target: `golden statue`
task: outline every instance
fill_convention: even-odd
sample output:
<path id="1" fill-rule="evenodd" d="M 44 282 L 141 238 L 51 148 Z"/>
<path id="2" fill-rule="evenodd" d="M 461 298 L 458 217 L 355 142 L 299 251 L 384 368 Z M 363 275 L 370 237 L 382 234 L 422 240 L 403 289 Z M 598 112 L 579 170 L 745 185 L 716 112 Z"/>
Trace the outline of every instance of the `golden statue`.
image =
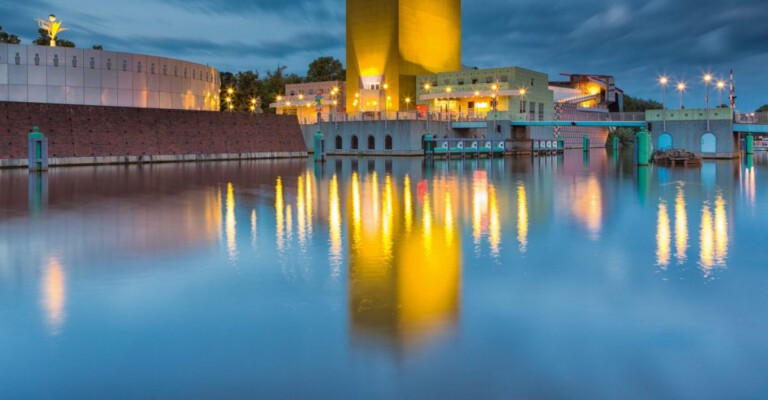
<path id="1" fill-rule="evenodd" d="M 56 47 L 56 37 L 59 33 L 69 29 L 61 27 L 63 21 L 57 21 L 57 17 L 52 14 L 48 16 L 48 20 L 38 19 L 37 20 L 40 28 L 48 32 L 50 39 L 50 47 Z"/>

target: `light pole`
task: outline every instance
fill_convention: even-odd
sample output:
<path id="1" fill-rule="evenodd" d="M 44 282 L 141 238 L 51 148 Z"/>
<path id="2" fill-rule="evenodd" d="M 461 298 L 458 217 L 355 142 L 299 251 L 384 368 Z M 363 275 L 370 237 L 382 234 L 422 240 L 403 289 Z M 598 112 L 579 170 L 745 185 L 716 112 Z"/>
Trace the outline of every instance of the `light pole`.
<path id="1" fill-rule="evenodd" d="M 683 94 L 686 88 L 686 84 L 683 82 L 679 82 L 677 86 L 677 89 L 680 93 L 680 110 L 684 109 L 683 108 Z"/>
<path id="2" fill-rule="evenodd" d="M 406 110 L 408 114 L 409 112 L 409 107 L 411 100 L 411 98 L 410 97 L 406 97 L 405 100 L 406 106 Z"/>
<path id="3" fill-rule="evenodd" d="M 704 79 L 706 90 L 706 97 L 705 101 L 706 105 L 707 129 L 707 131 L 710 131 L 710 126 L 709 105 L 709 87 L 712 80 L 712 75 L 710 74 L 706 74 L 704 75 Z"/>
<path id="4" fill-rule="evenodd" d="M 430 117 L 429 108 L 429 104 L 430 100 L 429 99 L 430 89 L 431 87 L 429 83 L 424 84 L 424 89 L 426 90 L 427 94 L 427 99 L 426 97 L 427 102 L 426 117 L 426 129 L 428 135 L 429 133 L 429 121 Z"/>
<path id="5" fill-rule="evenodd" d="M 451 120 L 450 104 L 450 100 L 452 91 L 452 87 L 446 87 L 446 91 L 445 89 L 446 95 L 446 116 L 447 120 Z"/>
<path id="6" fill-rule="evenodd" d="M 667 76 L 662 76 L 659 81 L 661 85 L 662 89 L 662 100 L 663 122 L 663 131 L 666 132 L 666 114 L 665 99 L 665 95 L 666 87 L 669 82 L 669 80 Z"/>
<path id="7" fill-rule="evenodd" d="M 386 83 L 382 85 L 384 101 L 385 114 L 384 112 L 385 126 L 385 130 L 386 128 L 387 112 L 388 110 L 387 103 L 387 91 L 389 87 L 390 86 Z M 381 93 L 380 91 L 379 101 L 383 100 L 382 99 Z"/>
<path id="8" fill-rule="evenodd" d="M 722 101 L 722 93 L 724 89 L 726 84 L 725 81 L 721 80 L 719 80 L 716 84 L 719 94 L 718 99 L 718 108 L 723 104 Z"/>
<path id="9" fill-rule="evenodd" d="M 519 91 L 521 99 L 521 100 L 523 103 L 523 110 L 525 113 L 526 109 L 526 97 L 527 91 L 525 88 L 521 88 Z"/>

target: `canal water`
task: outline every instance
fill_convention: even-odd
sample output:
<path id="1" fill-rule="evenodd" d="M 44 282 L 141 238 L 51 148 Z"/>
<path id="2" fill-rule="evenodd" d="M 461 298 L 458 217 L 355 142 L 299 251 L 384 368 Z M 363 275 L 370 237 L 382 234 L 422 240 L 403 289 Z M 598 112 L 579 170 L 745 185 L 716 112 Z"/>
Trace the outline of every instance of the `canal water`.
<path id="1" fill-rule="evenodd" d="M 57 168 L 38 178 L 20 170 L 0 170 L 0 398 L 365 398 L 759 398 L 768 391 L 768 260 L 768 157 L 764 154 L 738 161 L 707 162 L 698 168 L 635 168 L 629 155 L 596 150 L 587 156 L 577 150 L 558 157 L 425 162 L 412 158 L 332 158 L 319 169 L 303 160 Z"/>

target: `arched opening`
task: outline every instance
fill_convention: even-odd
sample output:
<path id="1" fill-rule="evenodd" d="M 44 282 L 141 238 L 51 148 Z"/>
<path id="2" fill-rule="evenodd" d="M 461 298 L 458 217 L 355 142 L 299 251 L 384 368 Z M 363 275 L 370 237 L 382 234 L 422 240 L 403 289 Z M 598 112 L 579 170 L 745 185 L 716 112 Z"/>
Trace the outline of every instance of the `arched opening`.
<path id="1" fill-rule="evenodd" d="M 385 140 L 385 149 L 388 150 L 392 150 L 393 144 L 391 135 L 386 135 Z"/>
<path id="2" fill-rule="evenodd" d="M 351 149 L 353 150 L 357 150 L 359 147 L 359 143 L 358 138 L 356 135 L 352 135 L 351 140 Z"/>
<path id="3" fill-rule="evenodd" d="M 426 150 L 426 146 L 425 135 L 422 135 L 421 138 L 421 148 L 422 150 Z"/>
<path id="4" fill-rule="evenodd" d="M 367 144 L 367 149 L 370 150 L 375 150 L 375 138 L 373 135 L 369 135 L 368 137 Z"/>
<path id="5" fill-rule="evenodd" d="M 342 140 L 341 136 L 337 135 L 335 138 L 335 149 L 337 150 L 341 150 L 342 148 Z"/>
<path id="6" fill-rule="evenodd" d="M 711 133 L 707 132 L 701 136 L 701 153 L 717 153 L 717 139 L 715 135 Z"/>
<path id="7" fill-rule="evenodd" d="M 665 132 L 660 134 L 657 140 L 657 146 L 658 150 L 663 151 L 670 149 L 673 147 L 673 141 L 672 136 L 668 133 Z"/>

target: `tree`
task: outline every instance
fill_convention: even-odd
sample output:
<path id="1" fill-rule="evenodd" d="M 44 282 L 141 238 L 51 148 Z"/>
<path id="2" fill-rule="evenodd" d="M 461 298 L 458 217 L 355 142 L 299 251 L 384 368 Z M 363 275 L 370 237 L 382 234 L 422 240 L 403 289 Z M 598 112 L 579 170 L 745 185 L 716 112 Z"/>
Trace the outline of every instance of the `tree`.
<path id="1" fill-rule="evenodd" d="M 661 103 L 653 100 L 646 100 L 635 98 L 625 94 L 623 97 L 624 101 L 624 112 L 644 112 L 647 110 L 654 109 L 659 110 L 663 108 Z"/>
<path id="2" fill-rule="evenodd" d="M 344 80 L 346 73 L 340 61 L 332 57 L 320 57 L 313 61 L 309 66 L 307 73 L 306 82 L 339 81 Z"/>
<path id="3" fill-rule="evenodd" d="M 93 45 L 92 48 L 94 50 L 103 50 L 103 46 L 101 45 Z"/>
<path id="4" fill-rule="evenodd" d="M 14 34 L 10 34 L 4 31 L 2 26 L 0 26 L 0 43 L 11 44 L 20 44 L 20 40 L 18 36 Z"/>
<path id="5" fill-rule="evenodd" d="M 33 41 L 33 44 L 44 46 L 49 46 L 51 39 L 49 35 L 47 30 L 40 28 L 38 31 L 39 37 Z M 58 47 L 65 47 L 72 48 L 76 47 L 74 42 L 69 41 L 64 39 L 57 38 L 56 43 Z"/>
<path id="6" fill-rule="evenodd" d="M 768 104 L 762 106 L 756 110 L 756 113 L 768 113 Z"/>

